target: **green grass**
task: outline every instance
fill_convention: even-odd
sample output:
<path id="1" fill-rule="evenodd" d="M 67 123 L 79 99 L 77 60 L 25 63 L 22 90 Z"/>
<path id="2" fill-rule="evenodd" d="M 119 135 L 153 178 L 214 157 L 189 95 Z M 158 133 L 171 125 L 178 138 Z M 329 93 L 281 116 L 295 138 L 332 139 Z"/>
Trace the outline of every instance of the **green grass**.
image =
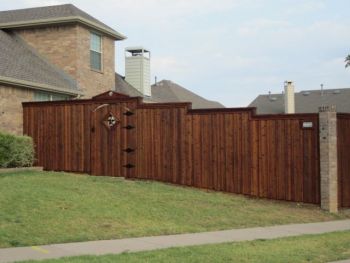
<path id="1" fill-rule="evenodd" d="M 321 221 L 349 218 L 350 212 L 334 215 L 321 211 L 317 206 L 255 199 L 234 195 L 175 186 L 155 182 L 137 181 L 132 181 L 109 177 L 96 177 L 64 173 L 42 172 L 20 172 L 0 175 L 0 247 L 23 246 L 80 241 L 169 234 L 261 226 Z"/>
<path id="2" fill-rule="evenodd" d="M 138 262 L 157 263 L 187 262 L 200 263 L 210 262 L 224 263 L 228 262 L 247 263 L 263 262 L 270 263 L 279 263 L 318 262 L 326 262 L 350 258 L 350 230 L 343 232 L 337 232 L 319 235 L 310 235 L 298 237 L 286 238 L 270 240 L 261 240 L 246 242 L 186 247 L 182 248 L 175 248 L 152 251 L 148 252 L 128 253 L 117 255 L 95 256 L 86 256 L 40 261 L 42 263 L 80 263 L 87 262 L 94 263 L 101 262 L 106 263 L 123 262 L 134 263 Z"/>

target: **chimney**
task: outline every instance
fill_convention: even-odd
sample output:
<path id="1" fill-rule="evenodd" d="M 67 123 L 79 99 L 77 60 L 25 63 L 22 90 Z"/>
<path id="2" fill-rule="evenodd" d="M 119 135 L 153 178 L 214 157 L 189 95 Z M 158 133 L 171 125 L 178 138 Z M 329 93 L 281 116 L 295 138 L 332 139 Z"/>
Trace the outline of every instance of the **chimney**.
<path id="1" fill-rule="evenodd" d="M 294 86 L 292 81 L 285 81 L 284 85 L 284 89 L 285 93 L 284 97 L 285 113 L 287 114 L 291 114 L 295 113 L 295 101 Z"/>
<path id="2" fill-rule="evenodd" d="M 149 51 L 142 47 L 127 47 L 125 50 L 125 80 L 140 92 L 146 97 L 151 97 L 150 62 L 150 51 Z"/>

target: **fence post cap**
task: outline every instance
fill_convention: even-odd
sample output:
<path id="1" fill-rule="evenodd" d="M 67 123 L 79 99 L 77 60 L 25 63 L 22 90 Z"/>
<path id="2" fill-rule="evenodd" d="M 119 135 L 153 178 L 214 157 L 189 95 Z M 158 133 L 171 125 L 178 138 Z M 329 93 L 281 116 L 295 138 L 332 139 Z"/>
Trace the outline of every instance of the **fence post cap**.
<path id="1" fill-rule="evenodd" d="M 336 105 L 323 105 L 318 108 L 319 110 L 319 112 L 336 112 Z"/>

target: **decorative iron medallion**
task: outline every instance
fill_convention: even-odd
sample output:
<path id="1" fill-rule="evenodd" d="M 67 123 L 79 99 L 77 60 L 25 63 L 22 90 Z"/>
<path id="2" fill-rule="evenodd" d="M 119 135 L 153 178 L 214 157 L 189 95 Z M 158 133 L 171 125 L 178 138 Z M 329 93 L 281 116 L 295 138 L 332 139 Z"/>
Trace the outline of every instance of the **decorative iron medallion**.
<path id="1" fill-rule="evenodd" d="M 112 112 L 109 112 L 105 117 L 102 122 L 105 126 L 107 129 L 111 130 L 115 128 L 120 122 L 120 120 L 115 116 L 114 115 Z"/>

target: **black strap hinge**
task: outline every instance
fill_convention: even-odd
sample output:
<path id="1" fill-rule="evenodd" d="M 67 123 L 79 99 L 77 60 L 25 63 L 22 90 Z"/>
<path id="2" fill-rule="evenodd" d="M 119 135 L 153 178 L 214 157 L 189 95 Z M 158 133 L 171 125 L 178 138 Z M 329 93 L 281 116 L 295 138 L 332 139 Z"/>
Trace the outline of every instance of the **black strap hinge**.
<path id="1" fill-rule="evenodd" d="M 135 149 L 129 148 L 125 148 L 127 149 L 122 150 L 127 153 L 131 153 L 135 151 Z"/>
<path id="2" fill-rule="evenodd" d="M 136 166 L 134 165 L 129 163 L 123 166 L 124 167 L 128 169 L 134 168 Z"/>
<path id="3" fill-rule="evenodd" d="M 131 125 L 127 125 L 127 126 L 122 127 L 129 130 L 131 129 L 134 129 L 135 127 Z"/>

